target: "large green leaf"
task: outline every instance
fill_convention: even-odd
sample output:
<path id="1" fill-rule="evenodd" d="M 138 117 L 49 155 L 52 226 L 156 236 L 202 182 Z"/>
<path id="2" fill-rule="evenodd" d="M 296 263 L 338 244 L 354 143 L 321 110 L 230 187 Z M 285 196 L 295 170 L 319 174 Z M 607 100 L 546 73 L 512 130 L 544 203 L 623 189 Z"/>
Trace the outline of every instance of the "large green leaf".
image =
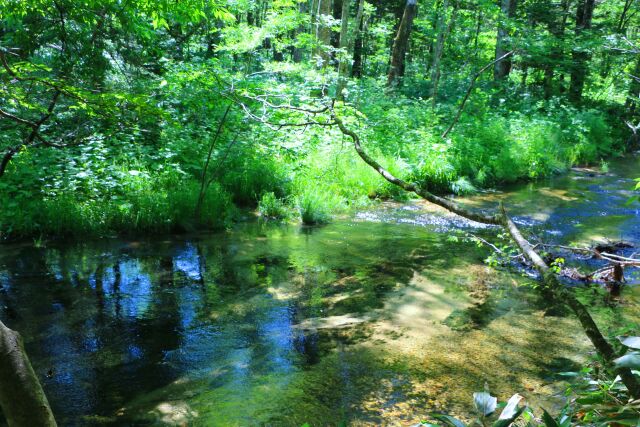
<path id="1" fill-rule="evenodd" d="M 544 409 L 543 408 L 543 412 L 542 419 L 546 427 L 560 427 L 560 426 L 556 420 Z"/>
<path id="2" fill-rule="evenodd" d="M 443 422 L 446 425 L 452 427 L 467 427 L 463 422 L 451 416 L 444 414 L 430 414 L 430 415 L 438 420 Z"/>

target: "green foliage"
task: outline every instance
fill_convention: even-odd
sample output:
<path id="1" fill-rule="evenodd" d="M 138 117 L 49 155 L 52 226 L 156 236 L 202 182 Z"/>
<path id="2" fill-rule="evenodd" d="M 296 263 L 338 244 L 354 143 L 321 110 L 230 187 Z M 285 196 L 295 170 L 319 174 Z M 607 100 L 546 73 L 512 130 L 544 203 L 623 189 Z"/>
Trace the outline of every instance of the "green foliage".
<path id="1" fill-rule="evenodd" d="M 297 204 L 302 222 L 303 224 L 312 225 L 327 223 L 330 219 L 331 203 L 332 201 L 326 195 L 315 189 L 311 188 L 305 190 L 297 196 Z"/>
<path id="2" fill-rule="evenodd" d="M 205 195 L 200 224 L 194 224 L 194 209 L 199 192 L 199 185 L 196 181 L 180 179 L 174 176 L 160 178 L 155 182 L 148 178 L 132 179 L 126 185 L 126 191 L 120 196 L 113 196 L 108 199 L 84 199 L 73 193 L 63 192 L 54 196 L 35 200 L 28 198 L 11 201 L 0 199 L 2 203 L 11 209 L 0 211 L 0 227 L 6 235 L 19 236 L 45 235 L 57 237 L 104 236 L 119 233 L 166 232 L 191 230 L 197 226 L 218 229 L 226 226 L 232 217 L 233 212 L 230 196 L 217 184 L 213 185 Z"/>
<path id="3" fill-rule="evenodd" d="M 328 66 L 324 52 L 351 62 L 352 48 L 338 51 L 319 35 L 324 29 L 337 33 L 340 20 L 307 12 L 294 0 L 269 2 L 167 1 L 98 2 L 93 0 L 46 2 L 0 1 L 2 18 L 0 43 L 10 68 L 0 67 L 0 101 L 7 113 L 34 122 L 46 111 L 55 87 L 62 94 L 39 132 L 40 137 L 20 148 L 0 181 L 0 198 L 9 208 L 0 213 L 3 236 L 62 232 L 72 226 L 55 219 L 55 208 L 76 219 L 79 228 L 100 234 L 141 230 L 168 230 L 222 226 L 235 206 L 256 207 L 266 216 L 283 216 L 281 200 L 293 200 L 310 222 L 324 221 L 332 214 L 384 200 L 406 201 L 411 195 L 384 180 L 355 154 L 347 138 L 331 126 L 300 126 L 300 120 L 327 124 L 328 114 L 308 116 L 286 108 L 273 108 L 275 104 L 316 107 L 334 95 L 338 67 Z M 385 79 L 398 11 L 385 4 L 364 4 L 366 62 L 360 79 L 348 79 L 344 119 L 358 132 L 367 151 L 393 174 L 439 194 L 465 194 L 519 180 L 544 178 L 576 164 L 602 164 L 622 150 L 616 130 L 625 79 L 616 78 L 612 68 L 633 74 L 634 64 L 619 57 L 593 58 L 585 90 L 586 103 L 567 102 L 567 84 L 559 78 L 573 70 L 561 56 L 576 49 L 601 53 L 602 37 L 589 34 L 571 40 L 550 31 L 564 13 L 556 3 L 518 8 L 519 16 L 506 20 L 495 3 L 482 0 L 467 8 L 440 10 L 440 3 L 426 3 L 415 20 L 403 84 L 396 93 L 386 93 Z M 511 30 L 522 52 L 515 56 L 511 79 L 492 83 L 490 70 L 480 75 L 457 125 L 445 140 L 440 135 L 454 116 L 471 76 L 495 55 L 495 29 L 477 23 L 498 22 Z M 439 97 L 433 102 L 430 49 L 439 31 L 431 25 L 441 16 L 456 21 L 442 57 Z M 4 154 L 28 135 L 23 122 L 0 121 L 0 154 Z M 618 23 L 610 18 L 625 12 L 619 5 L 598 5 L 598 31 Z M 199 225 L 191 220 L 202 180 L 212 185 L 205 198 L 207 214 Z M 354 38 L 357 28 L 351 18 L 347 36 Z M 619 36 L 607 39 L 614 47 L 625 43 Z M 555 70 L 550 86 L 542 70 Z M 541 31 L 529 33 L 529 24 Z"/>
<path id="4" fill-rule="evenodd" d="M 429 415 L 434 421 L 423 421 L 415 426 L 432 426 L 463 427 L 477 425 L 490 425 L 494 427 L 507 427 L 511 425 L 520 425 L 530 427 L 569 427 L 575 425 L 602 426 L 609 425 L 630 425 L 635 426 L 640 418 L 640 403 L 636 400 L 628 400 L 628 391 L 618 377 L 608 375 L 606 370 L 585 367 L 578 372 L 567 372 L 559 374 L 571 381 L 566 392 L 567 402 L 555 417 L 542 407 L 538 412 L 535 408 L 520 405 L 523 397 L 517 394 L 513 395 L 506 404 L 497 404 L 497 399 L 489 394 L 488 390 L 474 393 L 473 398 L 478 418 L 467 424 L 447 414 L 433 413 Z M 640 347 L 640 337 L 620 337 L 621 343 L 632 348 Z M 499 417 L 495 416 L 496 408 L 503 408 Z M 640 379 L 640 372 L 635 371 L 635 375 Z"/>
<path id="5" fill-rule="evenodd" d="M 285 203 L 283 200 L 277 198 L 273 192 L 268 192 L 263 195 L 258 205 L 258 210 L 261 216 L 266 218 L 277 219 L 285 219 L 288 215 L 289 212 Z"/>
<path id="6" fill-rule="evenodd" d="M 479 418 L 467 424 L 447 414 L 435 413 L 429 415 L 442 426 L 453 427 L 464 427 L 476 425 L 487 426 L 490 418 L 494 420 L 490 425 L 493 427 L 508 427 L 527 410 L 527 406 L 521 406 L 520 403 L 523 397 L 518 394 L 513 395 L 506 404 L 501 405 L 503 409 L 498 417 L 492 416 L 498 407 L 496 397 L 490 395 L 485 385 L 485 391 L 473 393 L 473 397 L 474 405 Z M 432 423 L 424 421 L 417 426 L 435 426 Z"/>

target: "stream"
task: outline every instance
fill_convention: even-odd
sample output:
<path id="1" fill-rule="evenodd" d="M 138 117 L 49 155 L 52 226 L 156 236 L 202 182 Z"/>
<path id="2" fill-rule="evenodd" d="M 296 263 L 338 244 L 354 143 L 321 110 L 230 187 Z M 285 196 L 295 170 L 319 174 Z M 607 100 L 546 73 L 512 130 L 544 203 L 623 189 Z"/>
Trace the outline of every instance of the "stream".
<path id="1" fill-rule="evenodd" d="M 192 425 L 196 426 L 271 425 L 410 425 L 434 409 L 465 417 L 472 416 L 472 393 L 487 385 L 501 401 L 518 391 L 531 405 L 555 410 L 562 405 L 565 386 L 561 372 L 579 369 L 592 349 L 576 321 L 570 316 L 546 316 L 526 273 L 489 268 L 484 262 L 490 251 L 451 232 L 455 229 L 492 237 L 495 230 L 454 216 L 420 201 L 403 204 L 385 203 L 336 219 L 326 226 L 314 227 L 247 220 L 222 233 L 76 242 L 0 244 L 0 319 L 24 336 L 26 348 L 60 425 Z M 638 158 L 612 161 L 607 175 L 580 170 L 545 180 L 459 199 L 468 206 L 490 209 L 502 200 L 517 224 L 554 244 L 588 244 L 608 238 L 635 244 L 620 254 L 629 256 L 640 248 L 640 204 L 626 204 L 640 169 Z M 580 289 L 590 300 L 590 308 L 605 332 L 640 321 L 640 274 L 628 270 L 621 300 L 611 303 L 600 289 Z M 604 265 L 602 261 L 572 257 L 567 261 L 588 271 Z"/>

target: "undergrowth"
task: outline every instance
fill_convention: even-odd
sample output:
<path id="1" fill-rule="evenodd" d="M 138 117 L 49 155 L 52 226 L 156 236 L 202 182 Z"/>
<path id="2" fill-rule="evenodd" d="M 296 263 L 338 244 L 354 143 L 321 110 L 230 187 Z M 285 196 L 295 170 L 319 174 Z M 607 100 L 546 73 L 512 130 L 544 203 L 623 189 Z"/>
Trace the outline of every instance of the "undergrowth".
<path id="1" fill-rule="evenodd" d="M 212 130 L 222 114 L 217 109 L 211 118 L 197 117 L 188 123 L 166 122 L 160 134 L 160 140 L 135 144 L 136 137 L 106 139 L 98 135 L 91 144 L 66 150 L 19 153 L 0 182 L 0 237 L 111 235 L 121 233 L 150 233 L 225 228 L 231 224 L 236 206 L 257 211 L 265 217 L 300 221 L 306 224 L 327 223 L 334 214 L 382 200 L 405 201 L 412 196 L 385 180 L 359 158 L 348 140 L 335 128 L 323 127 L 277 132 L 243 122 L 241 113 L 229 116 L 228 131 L 216 140 L 206 178 L 212 183 L 206 193 L 201 220 L 194 222 L 194 211 L 200 188 L 203 166 L 212 132 L 190 125 L 194 121 L 209 122 Z M 453 103 L 432 108 L 430 101 L 401 95 L 381 96 L 380 84 L 364 78 L 358 86 L 351 87 L 345 119 L 361 136 L 365 150 L 393 174 L 439 194 L 469 194 L 481 189 L 521 180 L 539 179 L 564 171 L 575 164 L 607 164 L 606 160 L 622 151 L 606 116 L 595 109 L 570 107 L 555 99 L 525 103 L 519 100 L 496 105 L 489 93 L 473 94 L 456 128 L 444 139 L 440 137 L 455 109 Z M 287 120 L 286 111 L 278 111 L 278 120 Z"/>

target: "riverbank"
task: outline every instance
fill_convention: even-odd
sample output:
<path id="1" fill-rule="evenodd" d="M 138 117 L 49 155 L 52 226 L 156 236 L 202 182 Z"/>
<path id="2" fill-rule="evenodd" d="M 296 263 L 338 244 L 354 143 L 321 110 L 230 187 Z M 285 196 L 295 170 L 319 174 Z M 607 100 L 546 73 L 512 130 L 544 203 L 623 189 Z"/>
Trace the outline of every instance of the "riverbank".
<path id="1" fill-rule="evenodd" d="M 212 162 L 203 186 L 203 158 L 208 158 L 206 141 L 185 137 L 170 125 L 159 134 L 161 148 L 115 141 L 100 141 L 81 147 L 72 147 L 43 156 L 38 152 L 21 154 L 13 159 L 0 184 L 0 239 L 41 239 L 160 234 L 229 228 L 243 211 L 256 208 L 266 216 L 312 224 L 326 222 L 331 216 L 369 206 L 377 200 L 407 200 L 409 195 L 385 181 L 358 157 L 336 129 L 324 127 L 293 130 L 285 133 L 254 124 L 237 123 L 239 136 L 232 144 L 214 148 Z M 617 156 L 628 148 L 608 117 L 594 109 L 560 106 L 551 101 L 530 105 L 518 100 L 496 109 L 487 99 L 477 104 L 469 115 L 464 115 L 454 132 L 444 140 L 438 135 L 448 123 L 440 111 L 434 111 L 426 100 L 398 97 L 380 98 L 377 83 L 366 80 L 361 83 L 359 112 L 347 123 L 361 135 L 368 151 L 393 173 L 404 179 L 426 185 L 430 191 L 440 194 L 468 195 L 483 189 L 498 188 L 517 182 L 542 180 L 566 172 L 573 165 L 592 164 L 606 171 Z M 196 205 L 201 205 L 196 219 Z"/>

